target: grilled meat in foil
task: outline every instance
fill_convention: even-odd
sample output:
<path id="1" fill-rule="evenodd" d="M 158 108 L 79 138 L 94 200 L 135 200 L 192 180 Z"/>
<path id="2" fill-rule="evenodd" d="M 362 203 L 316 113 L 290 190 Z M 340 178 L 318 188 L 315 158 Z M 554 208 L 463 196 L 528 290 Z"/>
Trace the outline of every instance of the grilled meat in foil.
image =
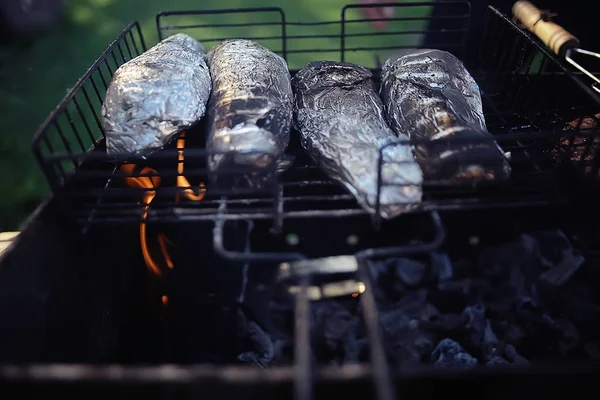
<path id="1" fill-rule="evenodd" d="M 261 173 L 258 180 L 252 177 L 253 173 L 242 175 L 237 173 L 241 168 L 250 167 L 249 171 L 263 168 L 267 171 L 279 164 L 289 143 L 293 105 L 293 98 L 288 67 L 284 59 L 261 45 L 250 40 L 227 40 L 212 48 L 208 54 L 208 62 L 212 79 L 212 95 L 208 105 L 210 124 L 207 140 L 207 147 L 209 151 L 209 166 L 213 180 L 239 182 L 238 177 L 248 178 L 251 185 L 260 185 Z"/>
<path id="2" fill-rule="evenodd" d="M 343 185 L 357 200 L 361 206 L 371 213 L 375 213 L 378 191 L 378 168 L 380 149 L 382 149 L 382 185 L 380 195 L 380 215 L 385 218 L 391 218 L 414 208 L 422 199 L 422 173 L 412 154 L 407 137 L 403 141 L 398 138 L 385 122 L 382 103 L 374 87 L 372 72 L 356 64 L 324 61 L 310 63 L 295 75 L 292 81 L 295 98 L 295 127 L 300 132 L 304 149 L 329 177 Z"/>
<path id="3" fill-rule="evenodd" d="M 205 60 L 206 55 L 201 44 L 193 38 L 184 34 L 177 34 L 167 38 L 137 57 L 120 66 L 115 73 L 109 86 L 102 107 L 103 124 L 108 154 L 136 153 L 143 156 L 144 152 L 161 148 L 178 132 L 199 120 L 204 116 L 211 89 L 211 80 Z"/>
<path id="4" fill-rule="evenodd" d="M 477 83 L 458 59 L 448 52 L 437 50 L 426 49 L 408 52 L 401 56 L 388 59 L 382 68 L 380 95 L 385 106 L 386 117 L 392 129 L 399 135 L 408 135 L 414 145 L 415 155 L 423 171 L 425 180 L 500 180 L 508 178 L 511 170 L 508 158 L 487 130 L 482 107 L 481 97 Z M 444 140 L 455 136 L 456 141 Z"/>

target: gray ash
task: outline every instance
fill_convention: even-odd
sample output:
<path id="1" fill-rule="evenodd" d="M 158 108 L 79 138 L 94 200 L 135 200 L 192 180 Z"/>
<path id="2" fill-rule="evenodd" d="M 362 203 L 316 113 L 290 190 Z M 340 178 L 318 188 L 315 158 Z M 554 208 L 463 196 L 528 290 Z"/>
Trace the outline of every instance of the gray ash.
<path id="1" fill-rule="evenodd" d="M 384 347 L 392 365 L 426 364 L 442 367 L 468 368 L 477 365 L 521 364 L 552 359 L 600 359 L 600 304 L 598 282 L 587 275 L 594 267 L 592 262 L 586 262 L 561 231 L 545 231 L 521 235 L 516 240 L 500 245 L 480 246 L 473 257 L 453 260 L 445 253 L 435 253 L 425 259 L 396 258 L 369 264 L 379 314 Z M 368 361 L 368 344 L 365 326 L 361 318 L 359 298 L 343 298 L 312 303 L 311 344 L 315 361 L 321 364 L 342 364 Z M 290 300 L 275 299 L 271 311 L 272 323 L 267 332 L 249 329 L 255 336 L 252 347 L 260 349 L 258 354 L 245 352 L 240 358 L 262 366 L 292 363 L 293 306 Z"/>

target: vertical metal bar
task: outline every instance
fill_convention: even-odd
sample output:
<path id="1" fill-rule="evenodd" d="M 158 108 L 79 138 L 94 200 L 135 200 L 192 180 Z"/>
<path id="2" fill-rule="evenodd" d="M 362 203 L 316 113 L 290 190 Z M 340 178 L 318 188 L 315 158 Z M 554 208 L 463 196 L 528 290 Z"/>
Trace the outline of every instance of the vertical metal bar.
<path id="1" fill-rule="evenodd" d="M 64 111 L 70 126 L 79 145 L 82 151 L 82 152 L 86 152 L 87 150 L 79 134 L 79 133 L 72 120 L 72 118 L 66 106 L 65 105 Z"/>
<path id="2" fill-rule="evenodd" d="M 113 51 L 111 54 L 112 57 L 114 62 L 115 62 L 115 67 L 116 67 L 115 71 L 117 70 L 120 65 L 119 61 L 118 61 L 114 51 L 114 48 Z"/>
<path id="3" fill-rule="evenodd" d="M 99 65 L 97 71 L 99 75 L 104 86 L 105 91 L 108 87 L 108 85 L 106 79 L 105 80 L 104 75 L 101 70 L 101 66 Z M 99 92 L 95 86 L 95 88 L 99 99 L 102 103 L 103 100 Z M 90 79 L 92 79 L 91 76 Z"/>
<path id="4" fill-rule="evenodd" d="M 129 42 L 127 38 L 128 37 L 124 37 L 124 43 L 127 50 L 127 52 L 129 55 L 129 59 L 132 59 L 136 56 L 134 56 L 130 46 L 129 47 Z"/>
<path id="5" fill-rule="evenodd" d="M 380 214 L 381 202 L 381 194 L 383 183 L 382 173 L 383 157 L 383 150 L 389 146 L 389 143 L 380 148 L 378 152 L 377 169 L 377 184 L 376 197 L 375 212 L 373 218 L 373 224 L 375 229 L 379 230 L 381 226 L 381 218 Z"/>
<path id="6" fill-rule="evenodd" d="M 464 27 L 465 31 L 463 35 L 462 44 L 462 54 L 463 60 L 466 59 L 467 53 L 468 48 L 467 50 L 468 39 L 470 35 L 470 25 L 472 13 L 472 8 L 470 2 L 466 2 L 466 5 L 468 9 L 465 26 Z"/>
<path id="7" fill-rule="evenodd" d="M 275 178 L 271 184 L 273 188 L 272 190 L 274 214 L 274 225 L 273 229 L 275 234 L 281 233 L 283 225 L 284 199 L 283 201 L 283 185 L 277 182 L 278 180 Z"/>
<path id="8" fill-rule="evenodd" d="M 105 198 L 104 193 L 108 191 L 117 171 L 118 171 L 118 166 L 114 164 L 112 171 L 105 184 L 103 190 L 102 194 L 98 195 L 95 202 L 95 206 L 93 206 L 87 217 L 86 223 L 83 229 L 86 232 L 89 226 L 93 224 L 98 210 L 102 208 Z M 84 209 L 85 211 L 85 204 Z"/>
<path id="9" fill-rule="evenodd" d="M 120 41 L 117 45 L 117 48 L 121 57 L 122 63 L 117 63 L 117 67 L 118 66 L 123 63 L 127 62 L 127 60 L 124 54 L 122 47 L 121 48 L 122 44 Z M 123 42 L 126 42 L 126 40 L 124 37 Z"/>
<path id="10" fill-rule="evenodd" d="M 114 70 L 113 72 L 108 62 L 108 59 L 106 58 L 105 57 L 104 61 L 103 61 L 112 79 L 113 74 L 114 76 Z"/>
<path id="11" fill-rule="evenodd" d="M 358 261 L 358 273 L 359 279 L 365 284 L 365 290 L 361 295 L 361 310 L 366 328 L 369 345 L 371 366 L 377 399 L 382 400 L 395 400 L 394 388 L 391 381 L 391 377 L 381 337 L 379 318 L 371 284 L 366 258 L 362 257 L 357 257 Z"/>
<path id="12" fill-rule="evenodd" d="M 91 83 L 95 93 L 101 105 L 103 103 L 103 99 L 101 95 L 97 85 L 93 77 L 94 76 L 90 76 L 90 83 Z M 104 85 L 105 84 L 106 86 L 106 84 L 100 71 L 101 70 L 98 70 L 100 77 Z"/>
<path id="13" fill-rule="evenodd" d="M 33 150 L 34 156 L 42 167 L 42 170 L 48 181 L 52 192 L 55 193 L 59 187 L 59 183 L 57 179 L 55 174 L 49 172 L 51 168 L 52 170 L 52 166 L 46 161 L 41 152 L 38 144 Z"/>
<path id="14" fill-rule="evenodd" d="M 282 53 L 283 57 L 287 62 L 287 36 L 286 19 L 285 14 L 283 10 L 280 10 L 280 12 L 282 23 Z"/>
<path id="15" fill-rule="evenodd" d="M 136 55 L 140 55 L 141 53 L 137 45 L 134 36 L 130 29 L 129 34 L 130 38 L 131 36 L 132 43 L 134 47 Z M 140 34 L 141 36 L 141 33 Z"/>
<path id="16" fill-rule="evenodd" d="M 155 21 L 157 30 L 158 40 L 161 41 L 162 41 L 163 38 L 162 33 L 162 29 L 160 21 L 162 16 L 162 13 L 158 13 L 155 18 Z"/>
<path id="17" fill-rule="evenodd" d="M 136 22 L 135 25 L 136 31 L 137 29 L 138 37 L 139 37 L 142 49 L 142 51 L 146 51 L 147 49 L 146 45 L 139 22 Z"/>
<path id="18" fill-rule="evenodd" d="M 56 167 L 59 171 L 60 175 L 61 175 L 63 180 L 66 179 L 66 172 L 63 167 L 60 160 L 53 160 L 52 162 Z M 49 138 L 48 134 L 44 136 L 44 143 L 45 143 L 48 150 L 51 155 L 56 155 L 56 153 L 52 144 Z"/>
<path id="19" fill-rule="evenodd" d="M 345 6 L 342 10 L 341 17 L 340 38 L 340 61 L 343 62 L 345 61 L 345 28 L 346 30 L 345 23 L 345 16 L 346 8 Z"/>
<path id="20" fill-rule="evenodd" d="M 73 155 L 73 151 L 70 143 L 60 127 L 59 123 L 55 119 L 54 123 L 54 127 L 55 126 L 64 145 L 67 152 L 71 157 L 70 156 L 74 169 L 77 165 L 77 160 Z"/>
<path id="21" fill-rule="evenodd" d="M 303 277 L 300 283 L 300 289 L 295 298 L 295 352 L 294 356 L 295 362 L 295 381 L 294 400 L 310 400 L 312 397 L 312 383 L 311 366 L 312 356 L 310 342 L 310 304 L 307 291 L 308 283 L 308 277 Z"/>
<path id="22" fill-rule="evenodd" d="M 539 93 L 537 93 L 533 90 L 529 90 L 525 91 L 520 88 L 519 87 L 518 94 L 525 92 L 525 94 L 517 96 L 514 100 L 515 105 L 521 99 L 521 110 L 530 110 L 532 102 L 535 107 L 538 99 Z M 539 52 L 540 57 L 542 57 L 538 67 L 536 71 L 532 74 L 531 67 L 528 72 L 527 77 L 532 84 L 531 86 L 538 88 L 537 92 L 539 92 L 540 80 L 546 67 L 549 60 L 543 53 Z M 529 121 L 531 125 L 536 125 L 536 113 L 533 113 L 533 117 Z M 522 100 L 521 97 L 525 97 L 525 100 Z M 535 50 L 534 55 L 535 57 Z M 532 61 L 533 64 L 533 58 Z"/>
<path id="23" fill-rule="evenodd" d="M 73 100 L 77 111 L 82 120 L 83 123 L 90 139 L 92 143 L 94 143 L 96 139 L 95 138 L 88 123 L 84 113 L 83 113 L 78 101 L 76 97 L 74 97 Z M 84 89 L 82 85 L 82 89 L 85 97 L 87 98 L 87 94 L 86 94 Z M 91 111 L 92 111 L 94 115 L 94 112 L 93 108 Z M 91 103 L 90 106 L 91 108 Z"/>
<path id="24" fill-rule="evenodd" d="M 498 24 L 498 18 L 492 18 L 492 14 L 496 11 L 488 7 L 486 15 L 486 21 L 484 29 L 484 36 L 482 42 L 483 44 L 480 49 L 480 60 L 484 59 L 483 58 L 483 54 L 489 55 L 497 54 L 499 45 L 504 42 L 500 39 L 496 38 L 496 40 L 490 38 L 489 36 L 495 33 L 497 36 L 498 32 L 497 26 Z M 486 65 L 487 68 L 497 67 L 494 65 Z M 489 48 L 492 47 L 491 43 L 495 44 L 493 49 Z M 496 73 L 500 70 L 496 69 Z"/>

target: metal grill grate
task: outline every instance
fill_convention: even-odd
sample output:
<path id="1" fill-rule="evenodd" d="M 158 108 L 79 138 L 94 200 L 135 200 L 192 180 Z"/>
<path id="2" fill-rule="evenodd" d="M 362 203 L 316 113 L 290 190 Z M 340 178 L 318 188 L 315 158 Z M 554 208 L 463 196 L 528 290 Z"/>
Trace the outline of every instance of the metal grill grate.
<path id="1" fill-rule="evenodd" d="M 198 38 L 207 48 L 225 38 L 245 37 L 249 26 L 260 27 L 258 35 L 251 37 L 287 57 L 291 68 L 297 68 L 314 59 L 346 60 L 372 66 L 377 76 L 379 62 L 396 49 L 421 47 L 424 34 L 439 48 L 451 51 L 458 55 L 478 51 L 480 61 L 468 66 L 481 87 L 487 125 L 499 144 L 512 155 L 512 177 L 508 182 L 473 186 L 451 186 L 443 182 L 425 181 L 424 198 L 418 213 L 427 213 L 435 220 L 438 211 L 453 211 L 479 208 L 536 206 L 562 203 L 569 192 L 559 178 L 565 169 L 578 176 L 597 177 L 599 159 L 596 155 L 596 125 L 582 129 L 581 118 L 587 116 L 595 121 L 599 100 L 577 76 L 571 73 L 541 46 L 495 9 L 489 7 L 486 17 L 486 28 L 478 49 L 466 49 L 470 11 L 469 2 L 443 2 L 448 12 L 431 30 L 426 23 L 432 2 L 394 4 L 398 9 L 387 32 L 372 32 L 368 21 L 357 17 L 358 4 L 344 7 L 339 21 L 311 23 L 289 22 L 281 8 L 162 12 L 156 18 L 159 38 L 177 32 L 185 32 Z M 85 228 L 98 223 L 140 223 L 145 208 L 141 201 L 146 189 L 123 187 L 123 178 L 140 175 L 139 171 L 124 173 L 118 167 L 126 162 L 140 162 L 130 157 L 111 158 L 105 154 L 99 110 L 110 77 L 117 67 L 146 49 L 138 23 L 132 23 L 116 39 L 71 91 L 36 134 L 33 149 L 56 195 L 64 206 L 65 212 Z M 173 145 L 148 157 L 144 164 L 154 168 L 162 179 L 146 218 L 147 223 L 216 221 L 216 227 L 232 220 L 269 220 L 275 232 L 281 232 L 285 221 L 312 218 L 320 221 L 350 217 L 369 218 L 350 195 L 326 178 L 302 151 L 297 133 L 293 131 L 288 153 L 295 157 L 294 165 L 278 178 L 274 173 L 262 189 L 242 190 L 207 186 L 207 197 L 202 201 L 174 201 L 184 188 L 175 186 L 179 151 Z M 193 185 L 207 181 L 206 154 L 201 123 L 188 130 L 185 158 L 185 174 Z M 401 226 L 403 218 L 384 223 L 375 216 L 373 236 L 385 225 Z M 327 26 L 328 34 L 314 34 L 315 24 Z M 567 123 L 577 118 L 581 121 L 566 131 Z M 232 24 L 230 16 L 235 14 L 244 22 Z M 222 230 L 216 228 L 215 245 L 222 241 L 216 236 Z M 442 231 L 433 224 L 437 234 L 429 237 L 439 237 Z M 377 43 L 370 48 L 364 43 Z"/>

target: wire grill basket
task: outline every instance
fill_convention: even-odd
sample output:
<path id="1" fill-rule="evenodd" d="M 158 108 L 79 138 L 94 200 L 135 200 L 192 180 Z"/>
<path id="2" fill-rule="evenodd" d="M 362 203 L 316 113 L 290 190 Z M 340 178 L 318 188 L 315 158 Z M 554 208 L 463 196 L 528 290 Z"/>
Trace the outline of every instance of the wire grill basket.
<path id="1" fill-rule="evenodd" d="M 377 77 L 381 61 L 399 49 L 420 47 L 426 34 L 429 46 L 449 51 L 460 57 L 477 52 L 477 61 L 466 65 L 480 85 L 488 128 L 504 151 L 511 153 L 512 178 L 506 183 L 474 186 L 452 186 L 439 182 L 424 182 L 424 200 L 416 212 L 429 214 L 431 231 L 426 240 L 431 246 L 439 244 L 442 233 L 438 212 L 483 208 L 537 206 L 567 201 L 565 185 L 574 179 L 559 179 L 565 176 L 591 181 L 597 178 L 600 157 L 596 157 L 596 133 L 600 100 L 580 79 L 528 34 L 494 8 L 487 8 L 484 34 L 477 48 L 466 48 L 471 12 L 469 1 L 389 4 L 398 9 L 386 32 L 373 32 L 368 20 L 357 17 L 360 4 L 343 7 L 340 20 L 325 22 L 290 22 L 281 8 L 270 8 L 161 12 L 155 17 L 159 39 L 181 31 L 194 36 L 208 48 L 224 39 L 242 37 L 256 40 L 286 58 L 292 73 L 312 60 L 325 59 L 359 63 L 373 69 Z M 117 223 L 210 221 L 215 223 L 215 245 L 227 258 L 237 258 L 220 246 L 223 227 L 235 220 L 268 221 L 275 232 L 282 232 L 285 223 L 305 219 L 369 218 L 348 193 L 332 182 L 303 154 L 297 133 L 293 131 L 288 153 L 295 157 L 294 165 L 281 175 L 269 173 L 269 182 L 260 189 L 236 189 L 209 186 L 202 122 L 187 130 L 185 149 L 177 148 L 179 141 L 147 158 L 142 164 L 133 157 L 110 157 L 105 154 L 100 108 L 110 77 L 120 65 L 147 50 L 138 22 L 132 22 L 115 40 L 79 81 L 35 135 L 32 148 L 55 194 L 68 214 L 85 228 L 97 223 Z M 162 179 L 159 187 L 131 188 L 124 184 L 126 178 L 143 176 L 149 180 L 155 174 Z M 428 25 L 428 16 L 433 4 L 447 9 L 433 30 Z M 202 183 L 206 194 L 201 201 L 184 200 L 185 194 L 198 189 Z M 383 222 L 374 216 L 373 226 L 401 224 L 404 218 Z M 191 186 L 182 187 L 176 178 L 182 175 L 180 164 Z M 151 206 L 144 205 L 144 195 L 149 191 L 156 193 Z M 241 15 L 240 23 L 230 23 L 234 14 Z M 288 259 L 299 255 L 285 254 L 278 258 Z M 247 36 L 249 25 L 257 35 Z M 386 183 L 379 179 L 378 191 Z M 314 34 L 315 26 L 325 33 Z"/>
<path id="2" fill-rule="evenodd" d="M 365 365 L 315 368 L 310 357 L 310 302 L 306 281 L 300 280 L 294 306 L 294 366 L 262 370 L 240 367 L 133 366 L 49 365 L 9 366 L 0 368 L 0 379 L 17 381 L 33 393 L 41 388 L 31 382 L 43 382 L 41 389 L 72 390 L 74 394 L 83 387 L 89 395 L 92 384 L 102 385 L 103 397 L 112 387 L 144 390 L 144 395 L 164 397 L 170 395 L 200 393 L 205 397 L 247 394 L 255 387 L 258 395 L 292 396 L 299 400 L 335 395 L 370 397 L 387 400 L 409 391 L 403 380 L 393 380 L 380 337 L 379 317 L 366 267 L 367 258 L 427 253 L 439 247 L 445 239 L 440 212 L 490 208 L 515 208 L 562 204 L 573 193 L 574 183 L 597 181 L 599 165 L 596 135 L 600 101 L 587 85 L 521 29 L 495 9 L 487 9 L 485 31 L 478 48 L 466 48 L 471 15 L 469 2 L 443 2 L 448 11 L 434 30 L 427 26 L 429 9 L 438 2 L 393 4 L 398 9 L 388 32 L 372 33 L 366 20 L 355 17 L 358 6 L 345 6 L 338 21 L 313 23 L 289 22 L 280 8 L 161 13 L 156 17 L 159 38 L 181 30 L 200 39 L 207 47 L 225 38 L 245 36 L 247 26 L 260 27 L 260 37 L 251 37 L 286 57 L 293 70 L 314 59 L 345 60 L 371 66 L 377 75 L 379 62 L 396 49 L 418 47 L 426 33 L 439 49 L 448 50 L 461 57 L 478 52 L 477 60 L 467 66 L 481 86 L 487 125 L 505 151 L 511 152 L 513 173 L 511 180 L 498 186 L 454 187 L 426 181 L 424 202 L 419 212 L 386 222 L 375 221 L 376 230 L 367 232 L 374 239 L 356 251 L 357 277 L 366 287 L 360 298 L 360 310 L 368 337 L 369 363 Z M 45 122 L 35 136 L 33 150 L 65 214 L 86 227 L 96 224 L 195 222 L 206 221 L 213 226 L 215 252 L 233 261 L 288 261 L 305 257 L 302 251 L 289 252 L 289 247 L 281 246 L 282 252 L 242 253 L 226 249 L 226 229 L 241 222 L 285 233 L 287 227 L 302 227 L 307 234 L 318 236 L 314 225 L 326 219 L 323 230 L 346 235 L 372 226 L 370 219 L 348 194 L 328 180 L 303 154 L 296 133 L 287 152 L 295 156 L 295 164 L 281 176 L 274 176 L 262 190 L 235 191 L 206 185 L 206 196 L 200 201 L 183 201 L 184 194 L 198 187 L 200 182 L 207 183 L 206 156 L 202 141 L 202 122 L 186 132 L 186 149 L 178 150 L 177 143 L 145 160 L 146 166 L 131 157 L 109 158 L 105 153 L 99 110 L 110 78 L 118 66 L 147 49 L 138 22 L 131 23 L 99 58 Z M 123 186 L 124 179 L 141 175 L 144 166 L 155 170 L 163 182 L 156 188 L 131 188 Z M 444 391 L 457 389 L 456 380 L 467 381 L 466 374 L 480 385 L 486 378 L 471 371 L 445 375 Z M 185 162 L 185 173 L 194 187 L 177 187 L 178 165 L 183 157 Z M 149 209 L 141 201 L 149 189 L 157 193 Z M 418 394 L 427 393 L 442 380 L 427 380 Z M 316 24 L 325 26 L 328 33 L 319 36 L 311 32 Z M 110 257 L 97 248 L 100 260 L 90 259 L 87 264 L 101 263 Z M 243 14 L 243 24 L 227 22 L 233 13 Z M 579 370 L 562 366 L 562 377 Z M 420 371 L 402 371 L 405 381 Z M 543 381 L 544 394 L 563 383 L 552 386 Z M 508 392 L 507 385 L 498 385 L 494 393 Z M 384 243 L 380 237 L 389 237 L 394 243 Z M 426 226 L 412 221 L 426 219 Z M 123 170 L 124 163 L 137 166 Z M 486 380 L 497 382 L 498 374 Z M 271 240 L 266 248 L 276 247 Z"/>

